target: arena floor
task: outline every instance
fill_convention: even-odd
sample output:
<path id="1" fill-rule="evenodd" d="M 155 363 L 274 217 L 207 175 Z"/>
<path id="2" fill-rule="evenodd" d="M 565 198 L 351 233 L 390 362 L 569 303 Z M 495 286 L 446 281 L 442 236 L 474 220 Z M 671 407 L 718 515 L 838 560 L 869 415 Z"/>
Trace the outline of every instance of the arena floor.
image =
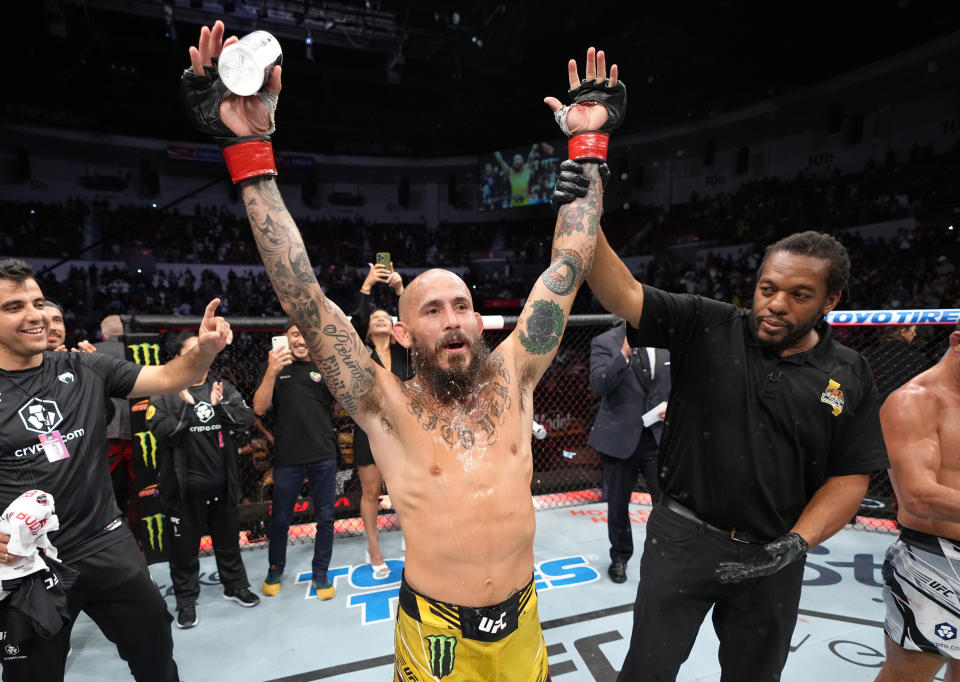
<path id="1" fill-rule="evenodd" d="M 307 682 L 314 679 L 353 682 L 392 679 L 393 624 L 402 558 L 399 532 L 382 533 L 384 552 L 395 572 L 378 584 L 363 561 L 365 542 L 360 536 L 337 539 L 330 569 L 338 590 L 333 601 L 320 602 L 309 588 L 311 546 L 300 545 L 289 547 L 287 576 L 280 596 L 264 599 L 257 608 L 245 609 L 222 599 L 220 584 L 209 579 L 215 568 L 213 557 L 201 559 L 203 588 L 198 606 L 199 626 L 190 630 L 174 629 L 175 653 L 184 682 L 219 681 Z M 615 585 L 606 576 L 608 561 L 604 503 L 539 511 L 535 548 L 540 606 L 553 679 L 564 682 L 613 681 L 626 653 L 639 570 L 638 557 L 629 563 L 627 584 Z M 823 679 L 856 682 L 873 680 L 883 660 L 883 642 L 880 568 L 885 551 L 894 535 L 846 529 L 812 553 L 808 561 L 800 615 L 783 679 L 787 682 Z M 66 678 L 70 682 L 130 679 L 125 665 L 92 622 L 82 615 L 74 630 Z M 708 616 L 690 658 L 682 668 L 678 681 L 720 680 L 716 641 Z M 265 548 L 242 554 L 255 589 L 259 588 L 267 566 Z M 642 546 L 648 504 L 632 505 L 636 545 Z M 153 575 L 166 594 L 170 582 L 165 563 L 152 566 Z M 171 609 L 175 608 L 172 595 L 167 597 Z"/>

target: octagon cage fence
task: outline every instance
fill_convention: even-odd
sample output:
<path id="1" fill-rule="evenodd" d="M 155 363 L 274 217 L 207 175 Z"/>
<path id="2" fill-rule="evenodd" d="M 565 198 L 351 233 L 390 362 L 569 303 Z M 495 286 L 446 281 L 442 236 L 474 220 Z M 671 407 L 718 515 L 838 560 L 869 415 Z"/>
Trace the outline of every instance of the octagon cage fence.
<path id="1" fill-rule="evenodd" d="M 546 437 L 532 440 L 533 472 L 531 492 L 536 510 L 601 502 L 601 458 L 587 443 L 600 399 L 588 386 L 591 338 L 621 321 L 613 315 L 572 315 L 556 356 L 534 393 L 534 420 L 546 429 Z M 935 364 L 945 352 L 960 311 L 949 310 L 837 311 L 827 317 L 837 340 L 867 356 L 883 399 L 896 386 Z M 240 510 L 242 547 L 262 547 L 267 539 L 272 490 L 271 445 L 265 433 L 273 430 L 272 414 L 268 412 L 250 431 L 230 434 L 237 452 L 242 492 Z M 250 318 L 230 318 L 235 340 L 216 359 L 210 375 L 231 381 L 249 404 L 263 374 L 272 336 L 283 332 L 285 318 Z M 164 558 L 163 536 L 168 530 L 156 493 L 156 444 L 142 426 L 145 401 L 131 403 L 135 421 L 133 442 L 136 479 L 131 497 L 140 511 L 131 522 L 140 525 L 139 539 L 153 561 Z M 339 444 L 335 532 L 339 536 L 363 534 L 360 512 L 361 487 L 353 452 L 353 423 L 345 411 L 336 407 L 333 422 Z M 175 352 L 174 341 L 181 331 L 198 329 L 200 317 L 138 316 L 123 318 L 128 357 L 143 364 L 163 362 Z M 886 471 L 871 476 L 868 493 L 850 525 L 861 530 L 896 532 L 896 500 Z M 314 532 L 312 503 L 306 481 L 296 504 L 289 543 L 312 542 Z M 484 316 L 484 339 L 493 348 L 515 327 L 517 317 Z M 385 487 L 381 495 L 378 525 L 381 531 L 398 530 L 399 524 Z M 642 476 L 638 478 L 634 500 L 650 502 Z M 593 509 L 598 514 L 597 523 L 605 523 L 605 516 Z M 210 549 L 209 538 L 204 538 L 202 549 Z M 916 337 L 904 332 L 915 326 Z"/>

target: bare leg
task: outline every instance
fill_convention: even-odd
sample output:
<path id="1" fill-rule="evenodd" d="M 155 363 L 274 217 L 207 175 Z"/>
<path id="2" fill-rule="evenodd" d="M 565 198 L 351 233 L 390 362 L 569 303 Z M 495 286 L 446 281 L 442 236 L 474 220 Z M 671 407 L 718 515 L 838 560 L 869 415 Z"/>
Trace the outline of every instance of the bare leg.
<path id="1" fill-rule="evenodd" d="M 960 660 L 950 659 L 947 664 L 945 682 L 960 682 Z"/>
<path id="2" fill-rule="evenodd" d="M 939 669 L 949 660 L 944 657 L 926 652 L 909 651 L 901 647 L 885 635 L 886 660 L 875 682 L 931 682 Z M 948 680 L 954 679 L 949 675 L 953 668 L 948 668 Z"/>
<path id="3" fill-rule="evenodd" d="M 378 468 L 375 464 L 361 466 L 357 466 L 362 488 L 361 509 L 361 516 L 368 542 L 370 558 L 372 565 L 378 565 L 384 563 L 378 539 L 378 527 L 377 523 L 378 517 L 379 497 L 382 484 L 382 478 Z"/>

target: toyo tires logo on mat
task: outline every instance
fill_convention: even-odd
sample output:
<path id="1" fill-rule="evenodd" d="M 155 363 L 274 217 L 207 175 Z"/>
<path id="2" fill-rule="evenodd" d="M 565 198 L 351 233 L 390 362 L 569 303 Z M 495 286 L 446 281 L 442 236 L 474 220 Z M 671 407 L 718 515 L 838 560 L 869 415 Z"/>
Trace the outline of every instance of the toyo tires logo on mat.
<path id="1" fill-rule="evenodd" d="M 391 620 L 394 616 L 404 562 L 399 560 L 386 560 L 391 573 L 380 580 L 374 578 L 372 568 L 368 563 L 354 566 L 332 567 L 328 570 L 328 578 L 336 585 L 339 579 L 338 589 L 343 589 L 342 581 L 346 580 L 356 591 L 347 597 L 347 608 L 360 608 L 361 624 L 365 625 Z M 583 556 L 571 556 L 541 562 L 535 566 L 534 578 L 538 594 L 551 589 L 570 587 L 597 581 L 600 575 Z M 312 571 L 297 573 L 296 582 L 307 584 L 305 599 L 317 598 L 311 583 Z"/>

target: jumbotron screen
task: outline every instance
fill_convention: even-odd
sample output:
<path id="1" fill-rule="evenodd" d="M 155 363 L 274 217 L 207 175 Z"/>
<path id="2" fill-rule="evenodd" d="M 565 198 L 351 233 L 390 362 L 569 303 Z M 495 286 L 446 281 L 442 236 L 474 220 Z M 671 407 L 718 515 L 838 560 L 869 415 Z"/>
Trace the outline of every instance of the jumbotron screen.
<path id="1" fill-rule="evenodd" d="M 547 203 L 556 181 L 556 174 L 559 162 L 555 155 L 554 147 L 544 142 L 538 142 L 531 146 L 498 150 L 489 155 L 481 156 L 480 178 L 478 206 L 480 211 L 486 211 Z"/>

